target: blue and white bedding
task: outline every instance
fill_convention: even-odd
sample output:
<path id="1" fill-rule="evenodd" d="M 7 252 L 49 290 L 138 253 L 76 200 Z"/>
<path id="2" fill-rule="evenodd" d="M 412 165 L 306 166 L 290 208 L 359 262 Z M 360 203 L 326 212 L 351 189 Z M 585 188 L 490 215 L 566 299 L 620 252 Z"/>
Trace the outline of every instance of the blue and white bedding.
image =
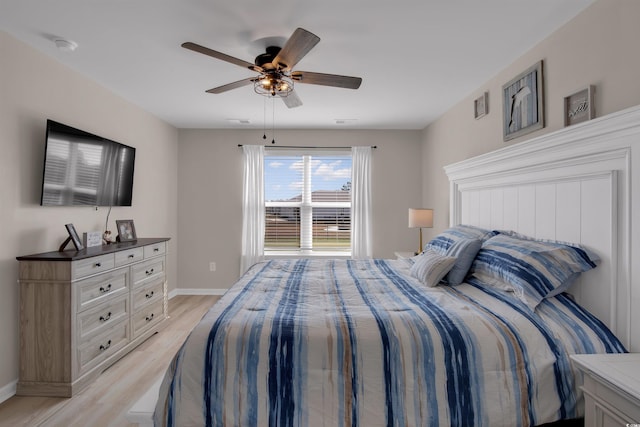
<path id="1" fill-rule="evenodd" d="M 177 354 L 164 379 L 154 416 L 156 425 L 187 426 L 526 426 L 583 416 L 579 374 L 572 369 L 568 355 L 578 353 L 624 352 L 623 346 L 603 324 L 563 294 L 543 299 L 534 310 L 509 292 L 484 284 L 471 276 L 461 285 L 428 287 L 409 273 L 414 260 L 273 260 L 254 265 L 200 321 Z"/>

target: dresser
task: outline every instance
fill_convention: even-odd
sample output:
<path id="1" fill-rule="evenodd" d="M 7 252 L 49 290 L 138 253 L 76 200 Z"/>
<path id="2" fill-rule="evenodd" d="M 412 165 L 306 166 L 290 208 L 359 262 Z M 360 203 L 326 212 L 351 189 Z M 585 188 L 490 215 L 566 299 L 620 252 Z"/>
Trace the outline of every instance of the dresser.
<path id="1" fill-rule="evenodd" d="M 626 354 L 588 354 L 571 356 L 573 362 L 584 374 L 584 384 L 582 388 L 585 400 L 585 427 L 640 426 L 640 353 L 628 353 Z"/>
<path id="2" fill-rule="evenodd" d="M 163 327 L 168 314 L 167 305 L 166 257 L 168 238 L 146 238 L 131 242 L 124 242 L 88 248 L 78 251 L 50 252 L 19 257 L 20 317 L 20 357 L 18 395 L 71 397 L 87 386 L 104 370 Z"/>

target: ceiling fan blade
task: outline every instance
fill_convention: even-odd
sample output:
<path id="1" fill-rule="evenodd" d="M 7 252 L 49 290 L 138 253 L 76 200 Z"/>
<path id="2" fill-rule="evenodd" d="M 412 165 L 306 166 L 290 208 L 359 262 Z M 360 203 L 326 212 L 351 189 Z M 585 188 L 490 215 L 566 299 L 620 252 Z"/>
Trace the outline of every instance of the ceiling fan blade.
<path id="1" fill-rule="evenodd" d="M 291 91 L 286 97 L 281 97 L 283 101 L 288 108 L 293 108 L 301 106 L 303 104 L 301 100 L 298 96 L 295 91 Z"/>
<path id="2" fill-rule="evenodd" d="M 283 70 L 289 70 L 295 66 L 320 40 L 320 38 L 314 34 L 301 28 L 297 28 L 274 59 L 273 62 L 274 66 Z"/>
<path id="3" fill-rule="evenodd" d="M 200 53 L 237 65 L 241 67 L 250 69 L 257 72 L 263 72 L 262 68 L 254 64 L 231 56 L 208 48 L 191 42 L 186 42 L 181 45 L 184 48 Z"/>
<path id="4" fill-rule="evenodd" d="M 362 82 L 362 78 L 358 77 L 345 76 L 339 75 L 319 73 L 303 71 L 296 71 L 290 74 L 293 80 L 299 83 L 311 84 L 336 87 L 354 89 L 358 89 Z"/>
<path id="5" fill-rule="evenodd" d="M 218 94 L 234 89 L 248 85 L 252 83 L 256 79 L 252 77 L 253 78 L 248 78 L 234 82 L 214 88 L 210 89 L 206 91 L 207 93 Z"/>

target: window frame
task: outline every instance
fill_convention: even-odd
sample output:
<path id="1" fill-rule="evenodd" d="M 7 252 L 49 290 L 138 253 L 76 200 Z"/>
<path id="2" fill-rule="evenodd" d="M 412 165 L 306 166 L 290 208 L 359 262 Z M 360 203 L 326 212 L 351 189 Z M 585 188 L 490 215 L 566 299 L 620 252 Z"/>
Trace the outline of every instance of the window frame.
<path id="1" fill-rule="evenodd" d="M 352 253 L 352 203 L 351 188 L 349 192 L 349 201 L 312 201 L 311 181 L 302 185 L 300 201 L 270 201 L 264 200 L 265 212 L 270 208 L 282 207 L 287 208 L 299 208 L 300 226 L 299 246 L 284 247 L 280 249 L 276 247 L 267 245 L 266 238 L 267 226 L 265 230 L 264 253 L 266 258 L 290 257 L 295 256 L 324 257 L 339 257 L 350 258 Z M 344 208 L 349 210 L 349 247 L 334 247 L 324 248 L 313 245 L 313 230 L 314 226 L 313 213 L 313 208 Z M 304 162 L 309 162 L 315 157 L 324 157 L 349 158 L 352 167 L 353 156 L 351 150 L 341 149 L 316 149 L 308 148 L 276 150 L 267 148 L 265 152 L 265 165 L 267 164 L 269 157 L 298 157 Z M 309 167 L 305 166 L 301 176 L 304 180 L 312 180 Z M 266 184 L 266 167 L 265 168 L 265 186 Z M 351 176 L 348 181 L 353 181 Z M 306 215 L 306 219 L 302 218 Z"/>

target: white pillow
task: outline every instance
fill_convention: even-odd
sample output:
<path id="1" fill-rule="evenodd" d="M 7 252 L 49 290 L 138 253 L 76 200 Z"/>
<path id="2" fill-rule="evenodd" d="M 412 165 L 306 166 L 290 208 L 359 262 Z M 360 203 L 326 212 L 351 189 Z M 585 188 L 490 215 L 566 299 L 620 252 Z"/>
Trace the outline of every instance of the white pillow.
<path id="1" fill-rule="evenodd" d="M 438 285 L 442 279 L 452 268 L 456 261 L 456 257 L 453 257 L 439 254 L 432 250 L 427 250 L 422 254 L 414 258 L 414 263 L 411 267 L 410 272 L 411 275 L 419 280 L 428 287 L 434 287 Z"/>

